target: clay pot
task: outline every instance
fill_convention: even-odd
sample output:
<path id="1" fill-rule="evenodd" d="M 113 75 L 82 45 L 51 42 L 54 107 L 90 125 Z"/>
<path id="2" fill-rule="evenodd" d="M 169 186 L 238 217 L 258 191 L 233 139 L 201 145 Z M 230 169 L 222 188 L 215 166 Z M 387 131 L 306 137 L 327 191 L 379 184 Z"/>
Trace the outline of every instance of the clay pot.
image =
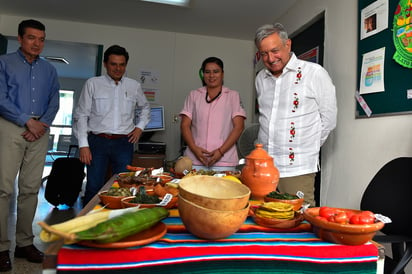
<path id="1" fill-rule="evenodd" d="M 251 199 L 256 200 L 263 201 L 265 196 L 269 193 L 276 190 L 279 180 L 279 170 L 275 167 L 273 159 L 263 148 L 263 144 L 256 144 L 256 148 L 246 157 L 246 163 L 242 170 L 241 175 L 241 180 L 244 184 L 250 188 L 251 192 Z"/>

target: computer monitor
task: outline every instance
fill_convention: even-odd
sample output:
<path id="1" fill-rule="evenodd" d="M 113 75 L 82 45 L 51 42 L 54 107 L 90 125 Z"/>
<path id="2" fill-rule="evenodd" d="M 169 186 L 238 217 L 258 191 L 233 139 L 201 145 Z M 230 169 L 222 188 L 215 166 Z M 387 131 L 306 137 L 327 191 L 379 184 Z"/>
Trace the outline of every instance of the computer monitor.
<path id="1" fill-rule="evenodd" d="M 151 106 L 151 117 L 150 121 L 146 126 L 144 130 L 144 132 L 160 131 L 165 130 L 164 113 L 164 107 L 162 106 Z"/>

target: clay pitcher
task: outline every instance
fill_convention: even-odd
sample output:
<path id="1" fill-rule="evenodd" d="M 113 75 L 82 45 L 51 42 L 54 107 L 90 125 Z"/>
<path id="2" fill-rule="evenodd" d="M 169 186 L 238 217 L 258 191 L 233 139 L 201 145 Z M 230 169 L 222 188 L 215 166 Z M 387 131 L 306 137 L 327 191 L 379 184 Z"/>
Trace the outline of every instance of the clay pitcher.
<path id="1" fill-rule="evenodd" d="M 279 172 L 274 163 L 273 159 L 263 148 L 263 144 L 255 144 L 256 148 L 246 157 L 246 162 L 241 172 L 241 179 L 242 183 L 249 187 L 251 191 L 251 199 L 255 200 L 259 200 L 263 201 L 265 196 L 269 193 L 276 190 L 279 180 Z"/>

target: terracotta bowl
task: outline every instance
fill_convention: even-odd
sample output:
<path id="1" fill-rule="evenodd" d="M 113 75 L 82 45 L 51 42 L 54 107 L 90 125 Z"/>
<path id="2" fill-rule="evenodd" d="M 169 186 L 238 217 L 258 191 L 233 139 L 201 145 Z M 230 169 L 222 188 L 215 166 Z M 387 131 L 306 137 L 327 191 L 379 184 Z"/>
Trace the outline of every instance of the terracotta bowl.
<path id="1" fill-rule="evenodd" d="M 211 209 L 222 210 L 241 210 L 245 208 L 248 203 L 250 195 L 250 189 L 245 185 L 226 179 L 214 176 L 200 175 L 185 177 L 179 183 L 179 195 L 189 201 L 203 207 Z"/>
<path id="2" fill-rule="evenodd" d="M 303 198 L 297 199 L 278 199 L 265 196 L 264 199 L 265 202 L 278 202 L 287 203 L 293 205 L 293 209 L 296 211 L 300 209 L 302 207 L 304 200 Z"/>
<path id="3" fill-rule="evenodd" d="M 163 174 L 159 175 L 155 175 L 152 177 L 158 178 L 160 179 L 160 183 L 163 185 L 167 183 L 168 182 L 169 182 L 174 178 L 171 175 Z"/>
<path id="4" fill-rule="evenodd" d="M 237 231 L 245 221 L 248 215 L 250 205 L 247 203 L 245 207 L 239 210 L 216 210 L 203 207 L 187 200 L 179 194 L 178 211 L 183 223 L 188 231 L 194 235 L 200 238 L 212 240 L 225 238 L 231 235 Z"/>
<path id="5" fill-rule="evenodd" d="M 157 178 L 153 177 L 149 178 L 144 178 L 137 176 L 135 176 L 135 172 L 123 172 L 118 174 L 116 179 L 120 187 L 130 188 L 133 187 L 138 187 L 139 185 L 152 186 L 156 183 Z"/>
<path id="6" fill-rule="evenodd" d="M 293 228 L 299 225 L 304 219 L 304 217 L 302 213 L 298 212 L 295 211 L 295 215 L 293 219 L 284 219 L 270 218 L 266 218 L 259 216 L 255 215 L 255 212 L 258 207 L 259 206 L 253 206 L 250 211 L 250 215 L 251 215 L 255 223 L 261 226 L 268 227 L 272 228 L 285 229 Z"/>
<path id="7" fill-rule="evenodd" d="M 123 208 L 126 208 L 140 206 L 142 208 L 152 208 L 156 206 L 156 204 L 145 204 L 129 202 L 136 197 L 132 196 L 129 196 L 131 197 L 126 197 L 121 200 L 121 204 Z"/>
<path id="8" fill-rule="evenodd" d="M 358 224 L 340 224 L 332 222 L 326 221 L 316 218 L 319 214 L 319 207 L 305 209 L 303 213 L 305 218 L 312 226 L 314 233 L 320 238 L 325 241 L 346 245 L 361 245 L 369 241 L 373 238 L 377 231 L 383 228 L 384 224 L 385 223 L 379 222 L 372 224 L 366 224 L 362 225 Z M 361 212 L 358 210 L 349 210 L 355 213 Z"/>
<path id="9" fill-rule="evenodd" d="M 158 205 L 156 204 L 145 204 L 129 202 L 135 197 L 133 196 L 130 197 L 126 197 L 121 200 L 121 208 L 125 208 L 132 207 L 140 206 L 142 208 L 152 208 Z M 168 209 L 173 208 L 177 206 L 178 198 L 179 197 L 173 197 L 171 201 L 165 206 L 164 207 Z"/>
<path id="10" fill-rule="evenodd" d="M 103 205 L 110 209 L 119 209 L 123 208 L 121 202 L 122 199 L 126 197 L 127 196 L 114 196 L 104 195 L 107 194 L 107 191 L 101 191 L 103 192 L 99 192 L 98 195 Z"/>

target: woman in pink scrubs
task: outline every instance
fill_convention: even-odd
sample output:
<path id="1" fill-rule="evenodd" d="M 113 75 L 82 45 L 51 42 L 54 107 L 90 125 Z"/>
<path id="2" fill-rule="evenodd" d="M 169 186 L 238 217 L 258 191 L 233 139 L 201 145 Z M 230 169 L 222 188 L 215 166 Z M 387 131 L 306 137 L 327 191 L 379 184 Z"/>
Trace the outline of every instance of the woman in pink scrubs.
<path id="1" fill-rule="evenodd" d="M 236 143 L 244 128 L 244 121 L 246 118 L 246 114 L 241 102 L 240 97 L 238 92 L 223 86 L 224 72 L 222 60 L 216 57 L 209 57 L 203 61 L 200 71 L 203 86 L 190 92 L 185 101 L 183 109 L 180 113 L 181 119 L 181 131 L 183 138 L 187 145 L 187 148 L 184 154 L 192 159 L 194 169 L 198 170 L 202 169 L 207 170 L 234 170 L 238 164 L 238 156 L 236 147 Z"/>

